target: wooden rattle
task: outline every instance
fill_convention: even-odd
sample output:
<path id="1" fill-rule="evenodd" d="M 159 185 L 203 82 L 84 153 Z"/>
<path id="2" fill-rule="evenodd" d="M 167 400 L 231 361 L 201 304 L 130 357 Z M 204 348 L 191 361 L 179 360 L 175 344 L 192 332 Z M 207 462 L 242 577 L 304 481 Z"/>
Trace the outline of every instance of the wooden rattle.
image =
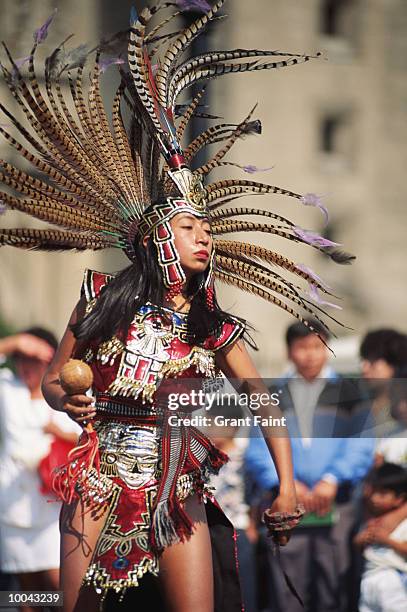
<path id="1" fill-rule="evenodd" d="M 80 360 L 74 359 L 70 359 L 61 369 L 59 378 L 62 389 L 69 395 L 85 394 L 92 385 L 93 383 L 93 374 L 89 365 Z"/>
<path id="2" fill-rule="evenodd" d="M 57 471 L 53 480 L 53 489 L 62 500 L 69 504 L 78 496 L 78 487 L 82 492 L 83 498 L 88 500 L 89 508 L 92 508 L 92 498 L 90 494 L 93 490 L 89 480 L 89 475 L 94 468 L 99 474 L 100 464 L 98 449 L 98 436 L 91 423 L 83 422 L 84 429 L 77 447 L 71 450 L 68 456 L 69 460 L 67 464 Z M 90 366 L 80 360 L 71 359 L 61 368 L 59 380 L 62 388 L 68 395 L 84 394 L 93 384 L 93 374 Z"/>

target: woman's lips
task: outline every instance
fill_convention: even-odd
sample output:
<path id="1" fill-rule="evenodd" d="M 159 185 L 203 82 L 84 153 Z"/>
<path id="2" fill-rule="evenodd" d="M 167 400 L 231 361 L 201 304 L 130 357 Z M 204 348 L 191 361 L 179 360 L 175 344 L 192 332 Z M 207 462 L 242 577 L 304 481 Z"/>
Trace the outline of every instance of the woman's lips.
<path id="1" fill-rule="evenodd" d="M 209 254 L 207 251 L 203 250 L 202 250 L 195 253 L 194 252 L 194 256 L 200 259 L 205 259 L 205 260 L 209 258 Z"/>

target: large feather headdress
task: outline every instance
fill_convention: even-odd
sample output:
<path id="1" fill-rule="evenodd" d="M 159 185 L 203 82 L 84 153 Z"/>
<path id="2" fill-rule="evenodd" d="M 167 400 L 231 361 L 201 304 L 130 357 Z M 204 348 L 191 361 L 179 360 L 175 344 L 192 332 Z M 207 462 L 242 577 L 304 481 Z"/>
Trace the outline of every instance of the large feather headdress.
<path id="1" fill-rule="evenodd" d="M 325 302 L 319 295 L 330 290 L 316 274 L 275 251 L 232 238 L 235 232 L 265 233 L 308 244 L 340 263 L 346 263 L 351 258 L 336 250 L 336 244 L 303 229 L 267 208 L 239 207 L 230 203 L 245 196 L 279 194 L 324 208 L 315 194 L 302 195 L 279 187 L 245 179 L 227 179 L 209 183 L 206 178 L 214 168 L 229 165 L 225 157 L 235 142 L 243 136 L 261 131 L 260 122 L 252 118 L 253 111 L 238 125 L 223 123 L 208 128 L 187 145 L 181 145 L 188 123 L 199 108 L 203 89 L 186 105 L 177 105 L 178 96 L 188 87 L 228 74 L 285 68 L 306 62 L 317 56 L 253 49 L 207 52 L 192 58 L 184 56 L 192 42 L 216 17 L 225 0 L 219 0 L 211 7 L 205 2 L 178 0 L 144 8 L 139 15 L 132 12 L 127 63 L 124 58 L 106 59 L 107 42 L 94 50 L 95 58 L 82 46 L 68 53 L 63 42 L 46 60 L 44 72 L 45 89 L 38 84 L 35 67 L 36 50 L 46 37 L 53 16 L 34 34 L 34 45 L 26 60 L 28 67 L 26 77 L 4 44 L 9 66 L 1 65 L 4 80 L 24 116 L 26 125 L 0 103 L 0 109 L 19 133 L 15 138 L 1 123 L 0 134 L 30 165 L 33 171 L 24 171 L 4 160 L 0 160 L 0 180 L 7 188 L 0 196 L 6 208 L 20 211 L 50 224 L 50 229 L 0 229 L 0 246 L 9 245 L 24 249 L 59 250 L 96 250 L 114 247 L 123 249 L 131 259 L 134 242 L 141 235 L 161 229 L 170 218 L 185 207 L 197 215 L 209 217 L 215 244 L 214 275 L 218 280 L 264 298 L 303 320 L 303 313 L 316 316 Z M 110 120 L 100 89 L 101 75 L 109 63 L 119 64 L 120 84 L 114 97 Z M 189 3 L 206 11 L 183 31 L 165 34 L 165 28 Z M 197 154 L 205 147 L 219 142 L 219 149 L 205 163 L 192 172 L 189 167 Z M 309 283 L 312 289 L 311 299 L 297 284 L 286 279 L 284 272 L 289 272 Z M 169 287 L 172 281 L 168 253 L 161 253 Z M 154 27 L 150 26 L 152 17 L 167 9 L 173 11 Z M 67 100 L 61 86 L 62 75 L 68 79 L 71 97 Z"/>

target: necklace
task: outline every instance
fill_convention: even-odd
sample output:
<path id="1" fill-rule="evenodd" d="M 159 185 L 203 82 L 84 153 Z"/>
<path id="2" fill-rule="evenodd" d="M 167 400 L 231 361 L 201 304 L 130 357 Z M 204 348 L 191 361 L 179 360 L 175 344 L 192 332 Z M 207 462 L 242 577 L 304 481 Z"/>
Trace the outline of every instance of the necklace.
<path id="1" fill-rule="evenodd" d="M 174 311 L 175 312 L 181 312 L 182 308 L 183 308 L 188 304 L 190 304 L 194 296 L 188 296 L 188 297 L 184 299 L 184 300 L 180 305 L 176 306 L 172 300 L 168 302 L 175 305 L 173 306 L 175 307 L 170 309 Z"/>
<path id="2" fill-rule="evenodd" d="M 180 313 L 182 308 L 186 305 L 191 303 L 198 293 L 202 287 L 198 287 L 194 294 L 189 296 L 185 297 L 184 301 L 178 306 L 175 305 L 175 307 L 170 309 L 175 312 Z M 168 301 L 165 297 L 163 301 L 167 301 L 169 303 L 174 303 L 172 299 Z M 187 314 L 185 313 L 190 311 L 188 310 L 183 314 Z"/>

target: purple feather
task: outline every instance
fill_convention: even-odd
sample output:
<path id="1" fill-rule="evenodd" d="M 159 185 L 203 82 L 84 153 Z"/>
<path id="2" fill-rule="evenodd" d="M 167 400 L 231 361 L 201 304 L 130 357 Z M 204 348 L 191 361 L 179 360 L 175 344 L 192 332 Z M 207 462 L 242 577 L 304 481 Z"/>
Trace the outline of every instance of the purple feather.
<path id="1" fill-rule="evenodd" d="M 304 264 L 296 264 L 296 268 L 300 271 L 301 271 L 305 273 L 314 280 L 322 287 L 327 290 L 331 290 L 332 288 L 317 274 L 310 268 Z"/>
<path id="2" fill-rule="evenodd" d="M 310 283 L 309 284 L 309 292 L 308 294 L 311 299 L 319 305 L 322 306 L 326 306 L 340 310 L 342 310 L 342 307 L 336 304 L 327 301 L 322 298 L 319 293 L 317 288 L 314 284 Z"/>
<path id="3" fill-rule="evenodd" d="M 48 18 L 42 26 L 36 30 L 35 31 L 33 36 L 34 38 L 34 42 L 39 45 L 40 44 L 45 41 L 48 35 L 48 30 L 57 12 L 57 8 L 55 8 L 53 12 Z"/>
<path id="4" fill-rule="evenodd" d="M 211 7 L 209 3 L 204 0 L 175 0 L 177 7 L 182 11 L 192 11 L 206 13 L 210 11 Z"/>
<path id="5" fill-rule="evenodd" d="M 14 65 L 11 74 L 11 79 L 14 85 L 15 84 L 16 84 L 18 80 L 19 69 L 31 59 L 31 55 L 30 55 L 23 58 L 20 58 L 16 60 L 14 60 Z"/>
<path id="6" fill-rule="evenodd" d="M 341 246 L 341 244 L 332 241 L 325 238 L 314 232 L 309 231 L 304 229 L 297 226 L 294 226 L 293 230 L 296 236 L 305 242 L 313 246 L 325 248 Z"/>
<path id="7" fill-rule="evenodd" d="M 101 60 L 99 64 L 100 72 L 103 73 L 112 65 L 121 65 L 125 63 L 124 59 L 123 59 L 119 57 L 112 57 L 108 58 L 105 58 Z"/>
<path id="8" fill-rule="evenodd" d="M 26 63 L 31 59 L 31 55 L 30 55 L 23 58 L 16 59 L 14 62 L 15 66 L 19 69 Z"/>
<path id="9" fill-rule="evenodd" d="M 299 199 L 304 205 L 309 206 L 313 206 L 319 208 L 325 217 L 325 225 L 328 225 L 329 217 L 328 210 L 322 201 L 321 196 L 311 193 L 307 193 Z"/>
<path id="10" fill-rule="evenodd" d="M 242 167 L 245 172 L 251 174 L 253 174 L 259 172 L 264 172 L 272 170 L 274 167 L 275 166 L 264 168 L 260 168 L 256 166 L 252 165 L 247 165 Z"/>

